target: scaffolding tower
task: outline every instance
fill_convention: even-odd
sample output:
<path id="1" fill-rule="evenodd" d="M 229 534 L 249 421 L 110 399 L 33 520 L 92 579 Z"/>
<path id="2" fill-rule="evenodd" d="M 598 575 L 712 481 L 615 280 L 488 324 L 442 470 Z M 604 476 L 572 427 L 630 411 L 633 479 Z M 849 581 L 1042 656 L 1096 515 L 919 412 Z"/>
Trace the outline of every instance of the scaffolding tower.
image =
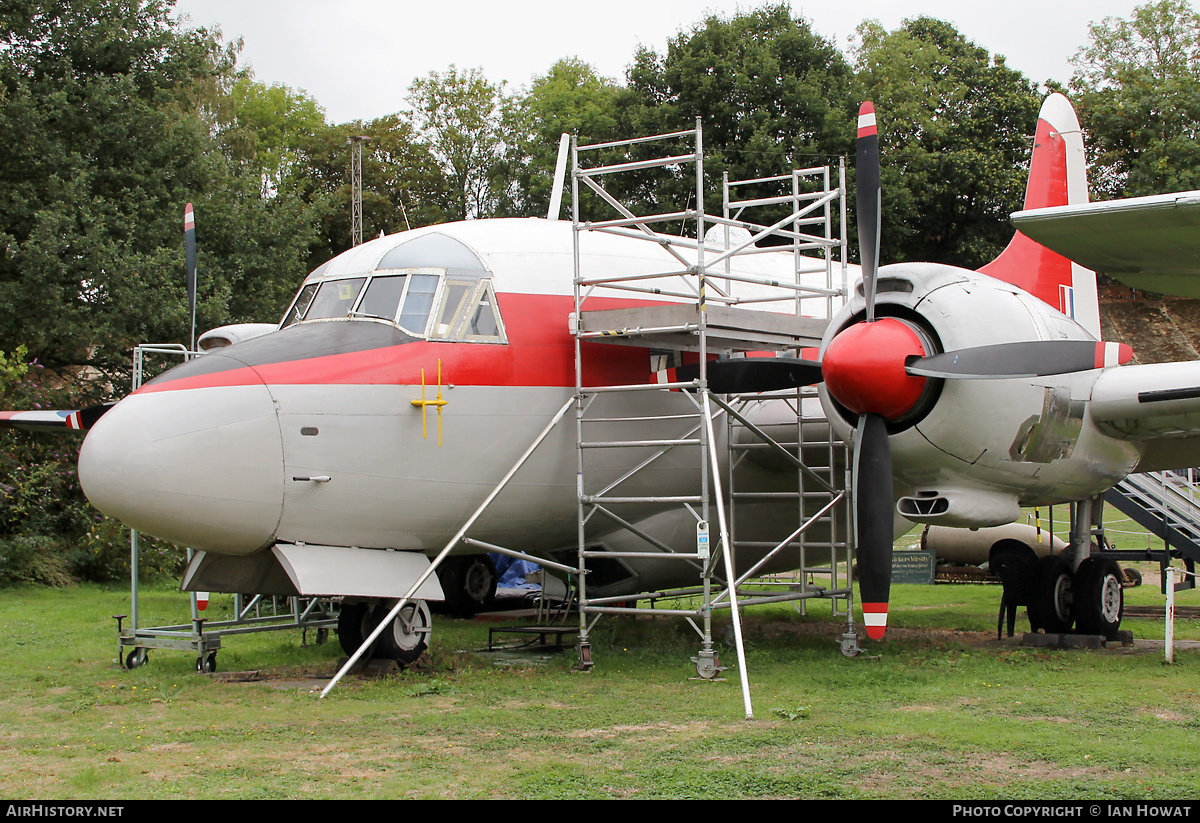
<path id="1" fill-rule="evenodd" d="M 694 129 L 634 139 L 571 147 L 578 500 L 579 652 L 582 667 L 591 668 L 589 633 L 603 614 L 673 614 L 687 619 L 701 640 L 694 662 L 700 678 L 715 679 L 722 671 L 713 637 L 713 610 L 729 609 L 747 716 L 752 717 L 738 608 L 755 603 L 825 599 L 850 620 L 852 538 L 846 447 L 831 434 L 812 388 L 737 396 L 708 390 L 709 359 L 791 353 L 818 346 L 832 312 L 846 300 L 845 166 L 839 163 L 836 187 L 829 166 L 796 170 L 786 176 L 722 182 L 722 215 L 706 215 L 702 125 L 698 118 Z M 678 564 L 684 576 L 694 570 L 696 584 L 671 591 L 647 592 L 652 606 L 640 609 L 629 595 L 595 596 L 589 573 L 612 561 L 631 564 Z M 638 238 L 663 248 L 664 271 L 647 274 L 587 270 L 583 246 L 594 232 Z M 645 347 L 660 381 L 634 385 L 588 385 L 606 353 L 598 343 Z M 632 203 L 647 174 L 656 170 L 671 176 L 688 201 L 682 209 L 636 214 Z M 639 477 L 666 461 L 694 466 L 694 481 L 684 494 Z M 603 539 L 615 526 L 644 545 L 612 551 Z M 632 467 L 613 483 L 611 464 L 596 455 L 623 453 Z M 792 579 L 748 582 L 780 567 L 794 570 Z M 604 301 L 615 296 L 646 304 L 612 309 Z M 584 206 L 605 211 L 607 220 L 583 219 Z M 688 379 L 674 377 L 673 367 L 693 363 Z M 781 488 L 779 466 L 796 478 Z M 778 462 L 772 473 L 757 468 L 764 460 Z M 622 403 L 603 402 L 619 393 Z"/>

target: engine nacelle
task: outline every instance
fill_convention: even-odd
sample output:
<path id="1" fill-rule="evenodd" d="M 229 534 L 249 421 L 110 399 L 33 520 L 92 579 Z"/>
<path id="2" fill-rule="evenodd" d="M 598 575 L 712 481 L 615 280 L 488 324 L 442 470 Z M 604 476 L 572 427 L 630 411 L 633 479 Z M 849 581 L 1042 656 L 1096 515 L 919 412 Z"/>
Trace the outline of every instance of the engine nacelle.
<path id="1" fill-rule="evenodd" d="M 932 378 L 903 414 L 887 415 L 895 491 L 901 516 L 917 522 L 975 528 L 1012 522 L 1022 506 L 1082 499 L 1099 494 L 1121 479 L 1136 463 L 1139 447 L 1105 434 L 1088 418 L 1087 409 L 1100 369 L 1043 377 L 1007 377 L 996 379 Z M 1093 339 L 1078 323 L 1013 285 L 976 272 L 934 264 L 899 264 L 880 268 L 877 285 L 876 317 L 895 319 L 915 331 L 925 355 L 1028 341 Z M 834 399 L 828 386 L 821 387 L 821 400 L 833 430 L 842 439 L 853 440 L 857 416 Z M 822 359 L 837 334 L 864 320 L 866 304 L 860 292 L 833 320 L 822 343 Z"/>

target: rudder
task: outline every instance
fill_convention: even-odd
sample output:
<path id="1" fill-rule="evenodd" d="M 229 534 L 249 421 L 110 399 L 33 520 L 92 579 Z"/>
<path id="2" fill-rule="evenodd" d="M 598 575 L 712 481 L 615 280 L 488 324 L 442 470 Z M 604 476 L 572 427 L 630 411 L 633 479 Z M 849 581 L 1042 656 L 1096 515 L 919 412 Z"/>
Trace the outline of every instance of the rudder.
<path id="1" fill-rule="evenodd" d="M 1008 246 L 997 258 L 979 269 L 983 273 L 1017 286 L 1074 319 L 1096 338 L 1100 337 L 1099 309 L 1095 273 L 1046 248 L 1017 231 Z M 1064 95 L 1054 93 L 1047 97 L 1040 109 L 1023 210 L 1087 203 L 1089 198 L 1086 174 L 1086 159 L 1081 129 L 1073 107 Z"/>

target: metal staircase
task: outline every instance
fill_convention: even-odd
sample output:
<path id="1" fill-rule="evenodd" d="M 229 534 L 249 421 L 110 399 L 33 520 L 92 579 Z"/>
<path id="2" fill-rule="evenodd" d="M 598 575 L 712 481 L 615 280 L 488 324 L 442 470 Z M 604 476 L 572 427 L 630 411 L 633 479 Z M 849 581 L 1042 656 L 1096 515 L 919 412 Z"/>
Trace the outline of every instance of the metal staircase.
<path id="1" fill-rule="evenodd" d="M 1104 494 L 1105 501 L 1163 541 L 1164 549 L 1140 551 L 1122 550 L 1113 554 L 1133 559 L 1155 559 L 1165 566 L 1173 556 L 1181 558 L 1189 572 L 1194 572 L 1196 562 L 1200 560 L 1200 489 L 1193 469 L 1184 473 L 1170 472 L 1156 472 L 1131 475 Z M 1190 582 L 1195 578 L 1189 575 L 1185 578 Z"/>

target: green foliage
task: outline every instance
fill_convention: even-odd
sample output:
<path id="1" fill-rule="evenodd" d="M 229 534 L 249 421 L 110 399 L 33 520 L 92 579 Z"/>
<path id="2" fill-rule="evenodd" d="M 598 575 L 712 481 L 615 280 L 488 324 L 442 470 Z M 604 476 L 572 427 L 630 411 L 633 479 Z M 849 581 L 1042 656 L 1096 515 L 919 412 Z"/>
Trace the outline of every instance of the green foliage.
<path id="1" fill-rule="evenodd" d="M 459 70 L 452 64 L 446 72 L 431 71 L 426 77 L 414 80 L 409 89 L 408 103 L 412 107 L 411 118 L 416 131 L 428 145 L 445 178 L 452 220 L 493 216 L 497 208 L 500 188 L 506 184 L 493 173 L 505 149 L 501 115 L 506 104 L 503 85 L 488 82 L 480 69 Z"/>
<path id="2" fill-rule="evenodd" d="M 731 180 L 747 180 L 788 173 L 793 169 L 836 162 L 838 157 L 852 152 L 858 95 L 852 69 L 832 43 L 813 32 L 805 20 L 792 18 L 789 6 L 780 3 L 728 18 L 713 15 L 669 42 L 665 57 L 645 48 L 639 50 L 628 73 L 628 85 L 617 98 L 618 129 L 625 138 L 694 128 L 696 116 L 703 120 L 707 209 L 719 210 L 721 174 L 727 171 Z M 647 212 L 672 211 L 691 200 L 695 182 L 685 172 L 655 187 L 648 180 L 663 178 L 660 172 L 635 176 L 624 196 Z M 762 196 L 748 187 L 746 197 Z M 764 216 L 759 222 L 774 222 Z"/>
<path id="3" fill-rule="evenodd" d="M 76 472 L 79 438 L 73 433 L 53 435 L 15 430 L 4 432 L 0 458 L 0 586 L 31 582 L 61 587 L 77 580 L 108 581 L 129 579 L 130 532 L 115 521 L 100 515 L 85 499 Z M 83 384 L 83 390 L 54 379 L 36 362 L 23 362 L 23 348 L 10 355 L 0 352 L 0 396 L 17 408 L 78 409 L 95 403 L 94 386 Z M 161 542 L 143 538 L 139 569 L 145 578 L 179 574 L 183 552 Z"/>
<path id="4" fill-rule="evenodd" d="M 287 115 L 269 110 L 271 88 L 254 97 L 246 80 L 237 81 L 231 55 L 213 32 L 180 29 L 160 0 L 84 0 L 67 4 L 41 0 L 6 3 L 0 23 L 0 187 L 0 348 L 11 350 L 19 344 L 66 380 L 85 364 L 112 376 L 127 373 L 130 347 L 141 342 L 188 341 L 189 331 L 182 270 L 182 215 L 185 202 L 196 203 L 201 276 L 200 319 L 206 325 L 277 318 L 301 273 L 313 235 L 307 204 L 282 194 L 264 197 L 264 181 L 284 167 L 278 151 L 288 148 L 291 133 L 270 124 L 294 125 Z M 251 162 L 224 155 L 214 134 L 215 112 L 227 109 L 213 99 L 233 90 L 242 118 L 257 138 Z M 314 111 L 302 108 L 309 124 Z"/>
<path id="5" fill-rule="evenodd" d="M 351 136 L 363 136 L 362 154 L 363 239 L 445 221 L 453 206 L 451 194 L 447 190 L 443 173 L 427 144 L 420 139 L 411 123 L 401 115 L 391 115 L 368 122 L 358 121 L 322 129 L 308 136 L 301 144 L 305 173 L 297 182 L 299 195 L 312 204 L 318 221 L 319 239 L 311 248 L 307 268 L 312 269 L 351 246 L 351 180 L 349 162 Z"/>
<path id="6" fill-rule="evenodd" d="M 576 58 L 565 58 L 556 62 L 547 73 L 534 79 L 527 93 L 514 96 L 504 112 L 506 132 L 513 136 L 498 173 L 512 181 L 502 196 L 501 213 L 515 216 L 544 216 L 551 198 L 552 174 L 556 163 L 560 138 L 563 133 L 574 135 L 579 146 L 617 139 L 616 102 L 620 87 L 611 79 L 599 77 L 593 67 Z M 569 196 L 564 194 L 562 202 L 569 208 Z"/>
<path id="7" fill-rule="evenodd" d="M 1162 0 L 1135 8 L 1130 20 L 1111 18 L 1090 26 L 1091 43 L 1080 50 L 1072 60 L 1077 70 L 1071 82 L 1083 127 L 1088 132 L 1091 185 L 1100 198 L 1128 197 L 1200 188 L 1200 23 L 1200 17 L 1186 0 Z"/>
<path id="8" fill-rule="evenodd" d="M 871 20 L 859 26 L 856 52 L 859 80 L 878 111 L 882 167 L 883 215 L 881 251 L 884 261 L 926 260 L 975 268 L 994 258 L 1013 236 L 1007 216 L 1022 206 L 1031 146 L 1041 96 L 1031 82 L 980 47 L 965 39 L 951 24 L 926 17 L 906 20 L 900 28 L 890 33 Z"/>

